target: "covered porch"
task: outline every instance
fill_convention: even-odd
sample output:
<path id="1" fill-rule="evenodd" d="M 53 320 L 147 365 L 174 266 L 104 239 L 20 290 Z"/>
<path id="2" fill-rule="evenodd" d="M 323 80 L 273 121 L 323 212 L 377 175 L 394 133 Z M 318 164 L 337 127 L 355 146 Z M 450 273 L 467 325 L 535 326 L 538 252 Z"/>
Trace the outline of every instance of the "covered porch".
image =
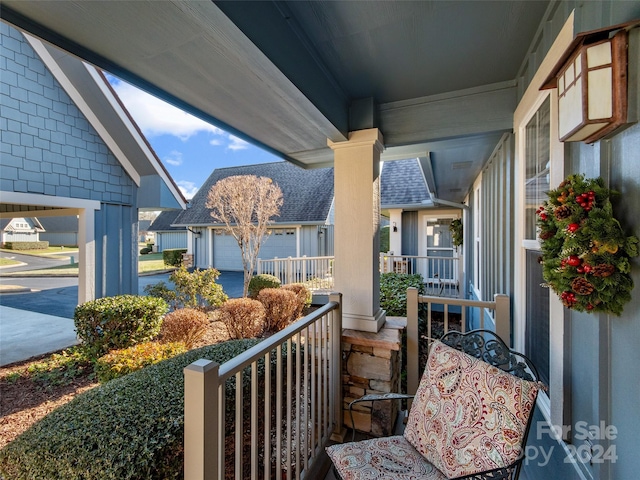
<path id="1" fill-rule="evenodd" d="M 507 294 L 512 301 L 509 343 L 520 350 L 529 350 L 548 362 L 550 392 L 539 401 L 536 420 L 546 434 L 537 438 L 538 450 L 553 453 L 547 463 L 522 475 L 532 479 L 557 474 L 569 479 L 633 478 L 640 466 L 635 447 L 640 418 L 631 406 L 640 395 L 640 386 L 628 380 L 628 365 L 640 363 L 637 294 L 621 316 L 580 314 L 563 309 L 559 299 L 530 295 L 540 284 L 535 264 L 539 247 L 533 219 L 530 186 L 558 185 L 569 172 L 603 177 L 627 199 L 620 209 L 628 229 L 639 228 L 632 206 L 640 202 L 637 155 L 639 99 L 638 28 L 629 28 L 629 115 L 625 128 L 592 145 L 559 142 L 557 131 L 558 90 L 540 91 L 540 86 L 562 60 L 579 34 L 640 18 L 638 2 L 596 1 L 579 4 L 569 1 L 495 2 L 119 2 L 40 2 L 4 0 L 1 18 L 236 135 L 305 168 L 335 166 L 335 291 L 341 292 L 341 328 L 378 335 L 388 321 L 379 301 L 380 163 L 415 157 L 421 162 L 437 208 L 458 210 L 465 226 L 463 276 L 459 286 L 465 298 L 489 301 L 497 293 Z M 548 435 L 549 426 L 599 425 L 601 421 L 618 428 L 617 438 L 583 439 Z M 531 338 L 532 318 L 545 312 L 548 330 L 537 331 L 543 341 Z M 613 444 L 618 448 L 617 461 L 597 461 L 597 451 Z M 565 462 L 566 454 L 583 447 L 586 461 Z M 407 205 L 395 205 L 396 215 L 409 221 L 411 211 Z M 187 458 L 188 468 L 202 468 L 201 475 L 212 475 L 207 469 Z M 637 262 L 633 266 L 633 275 L 638 283 Z M 526 160 L 533 155 L 533 173 Z M 331 431 L 340 424 L 334 415 Z"/>

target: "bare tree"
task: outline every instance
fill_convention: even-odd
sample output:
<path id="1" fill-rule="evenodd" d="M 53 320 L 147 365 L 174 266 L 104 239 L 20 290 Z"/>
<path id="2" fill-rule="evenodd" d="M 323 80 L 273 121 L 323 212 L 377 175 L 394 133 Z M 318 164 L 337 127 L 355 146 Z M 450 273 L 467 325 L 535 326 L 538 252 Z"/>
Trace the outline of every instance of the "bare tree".
<path id="1" fill-rule="evenodd" d="M 282 190 L 269 178 L 252 175 L 240 175 L 228 177 L 217 182 L 213 185 L 208 193 L 206 205 L 215 221 L 225 224 L 225 231 L 235 238 L 241 250 L 244 273 L 244 284 L 243 297 L 247 296 L 249 283 L 255 269 L 259 251 L 263 242 L 269 236 L 268 227 L 274 217 L 279 215 L 283 200 Z"/>

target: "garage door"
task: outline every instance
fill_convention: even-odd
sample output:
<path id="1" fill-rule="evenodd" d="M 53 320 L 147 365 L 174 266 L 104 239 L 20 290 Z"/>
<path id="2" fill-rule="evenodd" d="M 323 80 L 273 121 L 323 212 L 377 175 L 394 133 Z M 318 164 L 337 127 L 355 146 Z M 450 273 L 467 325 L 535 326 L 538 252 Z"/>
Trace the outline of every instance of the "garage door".
<path id="1" fill-rule="evenodd" d="M 236 241 L 231 235 L 223 234 L 219 231 L 216 231 L 214 237 L 214 265 L 217 270 L 242 271 L 242 261 L 240 251 Z M 276 257 L 280 258 L 292 256 L 296 256 L 296 240 L 295 229 L 273 229 L 272 233 L 262 245 L 260 252 L 259 257 L 263 259 L 271 259 Z"/>

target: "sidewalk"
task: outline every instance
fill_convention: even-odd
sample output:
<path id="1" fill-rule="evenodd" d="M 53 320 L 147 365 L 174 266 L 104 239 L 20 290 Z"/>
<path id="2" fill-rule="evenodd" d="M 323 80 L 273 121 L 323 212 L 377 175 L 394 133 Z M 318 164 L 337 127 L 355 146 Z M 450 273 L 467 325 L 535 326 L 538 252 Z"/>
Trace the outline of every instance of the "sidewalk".
<path id="1" fill-rule="evenodd" d="M 0 367 L 11 363 L 71 346 L 78 343 L 75 333 L 74 323 L 72 319 L 58 317 L 35 312 L 26 311 L 0 305 Z"/>

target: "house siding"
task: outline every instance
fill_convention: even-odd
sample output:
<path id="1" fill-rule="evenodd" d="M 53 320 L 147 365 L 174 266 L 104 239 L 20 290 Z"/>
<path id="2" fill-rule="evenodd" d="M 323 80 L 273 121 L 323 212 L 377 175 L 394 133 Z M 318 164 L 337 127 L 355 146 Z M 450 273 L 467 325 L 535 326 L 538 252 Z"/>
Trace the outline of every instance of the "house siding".
<path id="1" fill-rule="evenodd" d="M 0 109 L 1 150 L 0 163 L 0 191 L 97 201 L 101 202 L 101 209 L 95 212 L 96 263 L 96 297 L 126 293 L 137 293 L 137 257 L 133 251 L 137 245 L 137 198 L 138 188 L 98 134 L 19 31 L 0 21 L 0 91 L 2 98 Z"/>
<path id="2" fill-rule="evenodd" d="M 640 363 L 640 296 L 637 289 L 640 284 L 640 262 L 637 258 L 632 261 L 632 276 L 635 286 L 631 300 L 620 317 L 602 314 L 594 315 L 564 309 L 563 318 L 552 318 L 553 322 L 564 321 L 570 334 L 566 338 L 564 348 L 567 358 L 564 372 L 569 384 L 566 388 L 563 424 L 576 428 L 578 421 L 590 426 L 610 425 L 616 428 L 615 438 L 594 441 L 596 456 L 591 463 L 588 459 L 573 461 L 571 457 L 549 434 L 537 435 L 538 428 L 548 424 L 537 409 L 529 441 L 531 452 L 553 451 L 549 461 L 544 467 L 533 461 L 533 468 L 525 468 L 522 477 L 526 479 L 562 478 L 567 479 L 590 478 L 596 480 L 637 478 L 640 467 L 640 458 L 637 454 L 637 437 L 640 425 L 637 403 L 640 396 L 640 383 L 632 368 Z M 640 203 L 640 126 L 636 123 L 609 139 L 590 145 L 580 143 L 565 143 L 565 175 L 579 173 L 589 177 L 603 177 L 611 189 L 619 191 L 620 195 L 614 202 L 614 212 L 628 234 L 640 233 L 640 219 L 637 214 L 637 207 Z M 538 61 L 541 61 L 571 8 L 575 7 L 575 32 L 586 31 L 623 22 L 640 17 L 640 4 L 636 2 L 585 2 L 581 4 L 566 2 L 556 7 L 555 13 L 545 25 L 544 41 L 539 42 Z M 640 32 L 636 29 L 630 33 L 629 97 L 630 112 L 636 122 L 640 101 L 638 54 L 640 50 Z M 570 448 L 588 450 L 584 440 L 573 437 L 568 444 Z M 612 446 L 616 459 L 598 458 L 599 446 L 605 451 Z"/>
<path id="3" fill-rule="evenodd" d="M 78 236 L 77 232 L 61 233 L 45 233 L 40 233 L 40 239 L 44 241 L 48 241 L 51 246 L 78 246 Z"/>
<path id="4" fill-rule="evenodd" d="M 187 234 L 186 230 L 184 231 L 178 231 L 156 232 L 155 236 L 156 240 L 155 244 L 158 252 L 161 252 L 166 249 L 187 248 Z"/>

